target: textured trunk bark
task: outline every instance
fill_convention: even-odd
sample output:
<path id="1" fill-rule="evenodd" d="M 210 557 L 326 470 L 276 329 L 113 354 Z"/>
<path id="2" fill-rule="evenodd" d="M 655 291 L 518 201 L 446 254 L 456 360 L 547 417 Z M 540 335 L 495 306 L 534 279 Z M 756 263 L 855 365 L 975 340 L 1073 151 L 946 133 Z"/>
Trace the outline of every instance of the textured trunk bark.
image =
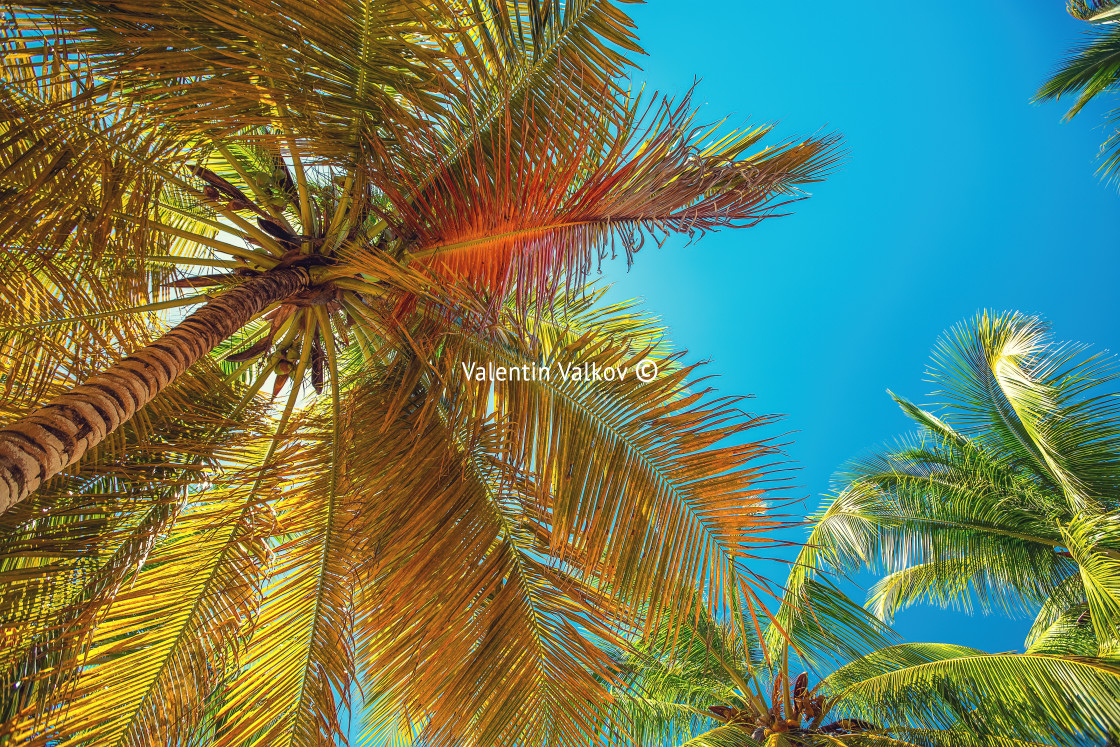
<path id="1" fill-rule="evenodd" d="M 257 275 L 221 294 L 153 343 L 127 357 L 40 408 L 0 430 L 0 514 L 6 512 L 37 489 L 44 482 L 78 460 L 85 453 L 131 417 L 191 365 L 254 318 L 269 304 L 284 299 L 307 286 L 310 278 L 305 268 L 288 268 Z"/>

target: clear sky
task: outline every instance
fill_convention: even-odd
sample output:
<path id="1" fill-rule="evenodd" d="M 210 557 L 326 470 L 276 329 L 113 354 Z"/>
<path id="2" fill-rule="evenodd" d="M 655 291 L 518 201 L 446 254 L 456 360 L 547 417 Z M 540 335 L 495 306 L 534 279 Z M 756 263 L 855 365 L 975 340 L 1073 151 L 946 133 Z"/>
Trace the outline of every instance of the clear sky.
<path id="1" fill-rule="evenodd" d="M 847 162 L 790 215 L 752 229 L 711 234 L 690 246 L 678 241 L 642 251 L 628 274 L 622 261 L 603 267 L 617 297 L 639 297 L 668 324 L 673 341 L 694 359 L 709 359 L 722 394 L 754 394 L 757 412 L 785 413 L 784 430 L 794 431 L 788 453 L 802 468 L 794 477 L 811 510 L 817 507 L 834 471 L 846 461 L 909 430 L 908 421 L 888 398 L 886 388 L 923 402 L 931 388 L 924 375 L 930 349 L 942 331 L 983 308 L 1022 310 L 1049 318 L 1058 338 L 1120 349 L 1116 284 L 1120 271 L 1118 195 L 1094 175 L 1105 107 L 1090 107 L 1073 122 L 1060 122 L 1064 106 L 1030 104 L 1033 93 L 1085 27 L 1065 14 L 1063 0 L 939 0 L 929 3 L 771 3 L 713 0 L 696 6 L 666 1 L 631 7 L 647 56 L 634 80 L 661 91 L 680 93 L 700 78 L 696 98 L 704 122 L 730 116 L 729 124 L 779 122 L 778 133 L 790 135 L 839 130 L 850 153 Z M 976 617 L 924 607 L 901 613 L 897 626 L 907 639 L 962 643 L 994 651 L 1020 649 L 1029 621 Z"/>

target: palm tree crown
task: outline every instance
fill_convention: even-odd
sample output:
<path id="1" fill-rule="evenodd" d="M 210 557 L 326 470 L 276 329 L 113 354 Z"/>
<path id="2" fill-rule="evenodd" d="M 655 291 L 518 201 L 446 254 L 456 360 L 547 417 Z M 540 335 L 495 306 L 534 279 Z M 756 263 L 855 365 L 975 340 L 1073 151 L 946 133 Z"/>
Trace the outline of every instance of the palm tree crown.
<path id="1" fill-rule="evenodd" d="M 666 351 L 658 325 L 627 307 L 596 309 L 582 277 L 615 246 L 631 256 L 646 238 L 755 224 L 821 176 L 835 155 L 835 139 L 825 136 L 758 149 L 767 128 L 721 134 L 696 125 L 688 102 L 629 99 L 620 78 L 636 48 L 630 20 L 606 1 L 392 4 L 254 1 L 239 4 L 82 2 L 16 3 L 3 40 L 7 60 L 0 95 L 0 298 L 5 302 L 0 331 L 0 467 L 3 732 L 23 744 L 316 744 L 345 738 L 353 715 L 367 737 L 407 721 L 431 744 L 587 744 L 605 710 L 619 668 L 607 649 L 680 614 L 648 615 L 653 600 L 675 600 L 684 581 L 699 582 L 710 600 L 740 599 L 759 610 L 760 583 L 746 566 L 773 527 L 762 498 L 772 447 L 737 403 L 690 389 L 694 370 Z M 656 382 L 478 381 L 462 375 L 461 365 L 630 365 L 649 356 L 662 365 Z M 174 326 L 168 310 L 196 304 L 201 308 Z"/>

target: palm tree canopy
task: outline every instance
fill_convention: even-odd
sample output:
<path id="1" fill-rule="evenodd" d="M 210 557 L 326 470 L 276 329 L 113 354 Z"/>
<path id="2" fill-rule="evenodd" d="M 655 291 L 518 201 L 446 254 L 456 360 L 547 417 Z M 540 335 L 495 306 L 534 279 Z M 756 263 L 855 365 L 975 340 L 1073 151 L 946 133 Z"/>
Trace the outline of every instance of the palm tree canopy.
<path id="1" fill-rule="evenodd" d="M 295 416 L 273 443 L 275 460 L 264 463 L 259 438 L 222 460 L 222 473 L 207 473 L 207 486 L 184 497 L 179 519 L 149 554 L 124 593 L 103 609 L 96 629 L 77 628 L 82 639 L 66 642 L 85 654 L 41 675 L 65 682 L 43 693 L 11 724 L 19 738 L 38 743 L 76 734 L 112 743 L 208 732 L 216 744 L 302 742 L 339 733 L 354 682 L 377 683 L 379 699 L 415 716 L 432 744 L 451 743 L 469 733 L 530 744 L 587 740 L 606 705 L 604 686 L 618 671 L 601 647 L 622 644 L 619 631 L 632 630 L 653 599 L 668 599 L 683 579 L 701 578 L 714 596 L 758 586 L 746 567 L 771 526 L 760 499 L 766 443 L 720 445 L 762 422 L 742 417 L 731 402 L 705 404 L 684 387 L 690 370 L 662 357 L 665 376 L 653 383 L 604 388 L 582 381 L 478 381 L 455 375 L 463 360 L 610 364 L 649 354 L 658 329 L 621 309 L 594 311 L 588 303 L 540 318 L 532 343 L 515 310 L 489 335 L 455 333 L 429 321 L 410 328 L 416 344 L 430 345 L 435 371 L 387 349 L 384 367 L 366 366 L 356 355 L 337 399 Z M 73 550 L 63 518 L 75 503 L 53 506 L 22 542 L 23 552 L 49 557 L 52 538 L 61 582 Z M 62 618 L 96 614 L 85 599 L 52 598 L 36 610 Z M 383 712 L 366 712 L 370 731 L 381 727 Z M 38 652 L 33 628 L 20 638 Z M 606 517 L 614 518 L 611 527 L 587 532 Z M 165 621 L 149 631 L 143 620 Z"/>
<path id="2" fill-rule="evenodd" d="M 0 561 L 4 606 L 3 733 L 25 743 L 305 744 L 338 739 L 352 715 L 369 737 L 404 719 L 430 743 L 587 744 L 620 673 L 606 650 L 681 614 L 646 614 L 698 581 L 710 600 L 744 600 L 736 613 L 762 615 L 763 584 L 748 568 L 774 526 L 762 500 L 774 447 L 753 430 L 767 421 L 692 386 L 694 369 L 665 351 L 657 324 L 625 307 L 592 308 L 599 294 L 581 292 L 583 276 L 615 241 L 628 256 L 647 238 L 757 223 L 819 179 L 836 156 L 835 138 L 819 137 L 760 148 L 766 128 L 725 133 L 695 125 L 689 102 L 629 99 L 619 76 L 637 50 L 626 14 L 606 1 L 370 4 L 328 3 L 160 4 L 82 2 L 13 4 L 0 97 L 0 291 L 5 302 L 0 325 L 0 413 L 15 420 L 159 336 L 173 308 L 217 303 L 259 278 L 298 268 L 307 281 L 297 293 L 278 299 L 127 422 L 6 514 Z M 631 365 L 647 357 L 662 366 L 656 382 L 479 381 L 463 375 L 462 366 Z"/>

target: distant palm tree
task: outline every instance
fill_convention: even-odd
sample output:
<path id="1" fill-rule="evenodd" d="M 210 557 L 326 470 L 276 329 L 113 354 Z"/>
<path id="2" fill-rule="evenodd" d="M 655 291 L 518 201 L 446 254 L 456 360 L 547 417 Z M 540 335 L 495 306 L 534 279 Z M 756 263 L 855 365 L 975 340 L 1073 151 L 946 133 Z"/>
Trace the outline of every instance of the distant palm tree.
<path id="1" fill-rule="evenodd" d="M 865 650 L 824 676 L 789 673 L 794 655 L 786 642 L 767 658 L 754 635 L 751 619 L 716 619 L 701 610 L 678 629 L 667 626 L 644 638 L 624 660 L 625 678 L 616 691 L 613 717 L 606 729 L 607 743 L 648 747 L 724 747 L 836 745 L 888 745 L 923 747 L 930 745 L 1066 745 L 1103 744 L 1120 722 L 1120 670 L 1105 662 L 1048 654 L 990 654 L 963 646 L 926 643 L 895 643 Z"/>
<path id="2" fill-rule="evenodd" d="M 1063 97 L 1076 95 L 1076 100 L 1066 115 L 1067 120 L 1078 114 L 1088 102 L 1103 93 L 1115 93 L 1120 79 L 1120 66 L 1116 63 L 1120 50 L 1120 3 L 1115 0 L 1069 0 L 1067 7 L 1070 14 L 1093 25 L 1088 41 L 1071 51 L 1060 67 L 1040 89 L 1035 100 L 1059 100 Z M 1120 130 L 1108 136 L 1101 149 L 1104 160 L 1099 170 L 1109 179 L 1114 179 L 1120 171 Z M 1114 109 L 1109 116 L 1109 130 L 1116 130 L 1120 119 L 1120 109 Z"/>
<path id="3" fill-rule="evenodd" d="M 923 601 L 948 606 L 1033 613 L 1036 617 L 1025 644 L 1026 653 L 1114 660 L 1120 649 L 1120 398 L 1106 388 L 1117 376 L 1115 359 L 1089 354 L 1083 345 L 1053 343 L 1046 323 L 1021 313 L 983 314 L 956 329 L 938 344 L 930 373 L 940 389 L 933 396 L 943 409 L 931 412 L 897 396 L 896 400 L 920 428 L 919 435 L 856 462 L 841 478 L 842 490 L 823 507 L 792 574 L 786 599 L 803 605 L 779 616 L 785 626 L 802 625 L 805 605 L 813 598 L 827 599 L 832 591 L 813 579 L 820 569 L 839 571 L 866 568 L 887 573 L 871 590 L 870 609 L 885 620 L 904 607 Z"/>
<path id="4" fill-rule="evenodd" d="M 582 277 L 616 246 L 629 257 L 645 239 L 756 223 L 821 175 L 835 154 L 834 138 L 813 138 L 753 152 L 767 128 L 719 135 L 695 125 L 688 100 L 645 107 L 627 97 L 620 77 L 637 48 L 627 16 L 604 0 L 517 3 L 290 1 L 124 3 L 67 1 L 7 4 L 0 109 L 0 521 L 0 739 L 32 744 L 305 744 L 376 732 L 404 714 L 431 744 L 585 744 L 605 706 L 614 668 L 603 647 L 642 626 L 650 600 L 699 577 L 714 601 L 756 582 L 746 570 L 754 546 L 771 527 L 760 499 L 770 445 L 750 437 L 761 420 L 688 389 L 691 370 L 658 349 L 659 328 L 627 308 L 594 309 Z M 649 355 L 662 364 L 656 382 L 477 381 L 464 366 L 631 366 Z M 202 307 L 175 325 L 168 311 L 194 304 Z"/>

